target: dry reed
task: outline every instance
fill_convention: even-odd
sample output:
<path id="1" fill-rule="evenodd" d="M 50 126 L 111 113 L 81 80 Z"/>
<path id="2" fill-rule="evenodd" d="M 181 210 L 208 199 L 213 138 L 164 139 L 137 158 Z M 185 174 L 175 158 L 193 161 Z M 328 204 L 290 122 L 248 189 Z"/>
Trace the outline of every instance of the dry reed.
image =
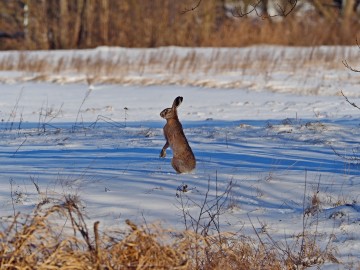
<path id="1" fill-rule="evenodd" d="M 71 198 L 67 198 L 64 204 L 53 206 L 45 210 L 38 208 L 33 215 L 29 216 L 23 220 L 19 213 L 5 226 L 0 234 L 0 269 L 7 269 L 187 269 L 187 260 L 181 246 L 172 246 L 161 242 L 157 234 L 149 233 L 128 221 L 130 231 L 119 233 L 100 233 L 99 222 L 95 222 L 92 233 L 88 228 L 83 216 L 75 200 Z"/>
<path id="2" fill-rule="evenodd" d="M 102 231 L 99 222 L 95 222 L 91 231 L 83 214 L 77 198 L 73 197 L 66 197 L 63 203 L 51 206 L 44 204 L 38 205 L 33 214 L 25 217 L 19 214 L 8 218 L 7 223 L 3 217 L 0 235 L 0 269 L 130 269 L 235 269 L 239 270 L 252 269 L 265 269 L 270 270 L 293 269 L 297 262 L 292 256 L 291 250 L 285 254 L 278 244 L 265 245 L 260 239 L 260 243 L 238 234 L 223 233 L 219 235 L 202 236 L 190 231 L 177 231 L 167 230 L 155 225 L 138 226 L 127 219 L 126 223 L 129 229 Z M 313 256 L 315 252 L 321 252 L 314 241 L 307 241 L 305 256 Z M 324 262 L 315 261 L 312 265 L 320 264 Z M 299 264 L 297 269 L 304 269 Z"/>
<path id="3" fill-rule="evenodd" d="M 265 80 L 278 74 L 286 74 L 285 80 L 297 81 L 305 69 L 307 73 L 302 82 L 306 83 L 307 79 L 311 80 L 318 69 L 327 70 L 331 73 L 335 70 L 345 70 L 343 63 L 344 59 L 351 65 L 360 61 L 360 50 L 355 47 L 303 47 L 299 48 L 259 46 L 244 48 L 177 48 L 169 47 L 154 49 L 138 49 L 104 48 L 84 53 L 80 51 L 58 52 L 47 51 L 25 52 L 9 52 L 0 54 L 0 70 L 17 71 L 22 73 L 8 78 L 6 75 L 0 78 L 0 82 L 24 81 L 71 82 L 87 83 L 89 77 L 94 83 L 157 85 L 167 85 L 171 84 L 229 88 L 250 87 L 244 76 L 263 76 Z M 226 82 L 216 81 L 219 76 L 231 77 Z M 317 89 L 309 89 L 311 93 Z"/>

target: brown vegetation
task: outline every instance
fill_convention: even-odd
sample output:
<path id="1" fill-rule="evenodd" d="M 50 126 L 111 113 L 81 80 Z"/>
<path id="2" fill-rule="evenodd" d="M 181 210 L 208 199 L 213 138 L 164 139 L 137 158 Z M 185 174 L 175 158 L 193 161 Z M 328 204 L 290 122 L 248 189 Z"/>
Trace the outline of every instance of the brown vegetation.
<path id="1" fill-rule="evenodd" d="M 180 233 L 176 235 L 154 226 L 139 227 L 130 221 L 125 221 L 130 229 L 121 231 L 101 232 L 99 222 L 95 222 L 92 231 L 89 230 L 76 200 L 70 197 L 62 204 L 56 205 L 44 210 L 37 208 L 34 214 L 25 218 L 18 214 L 7 222 L 3 222 L 3 227 L 0 233 L 0 269 L 7 269 L 224 269 L 251 269 L 280 269 L 281 264 L 273 253 L 269 253 L 264 250 L 257 250 L 253 244 L 246 240 L 221 245 L 216 239 L 202 237 L 189 232 Z"/>
<path id="2" fill-rule="evenodd" d="M 130 49 L 108 48 L 98 49 L 88 53 L 70 51 L 58 53 L 52 51 L 34 52 L 25 52 L 21 51 L 9 52 L 0 55 L 0 70 L 19 71 L 20 73 L 15 77 L 0 76 L 0 82 L 10 82 L 15 79 L 19 81 L 44 81 L 57 83 L 76 82 L 98 84 L 98 83 L 123 84 L 160 85 L 171 84 L 229 88 L 250 87 L 244 77 L 253 75 L 258 76 L 270 77 L 277 72 L 287 74 L 287 80 L 298 80 L 302 75 L 299 70 L 306 68 L 308 73 L 305 77 L 308 79 L 315 75 L 313 71 L 319 68 L 327 70 L 332 73 L 336 70 L 344 70 L 342 60 L 349 59 L 349 65 L 360 62 L 360 55 L 358 49 L 342 46 L 323 48 L 324 47 L 290 48 L 277 48 L 273 51 L 270 47 L 254 46 L 247 48 L 211 48 L 207 49 L 187 48 L 180 49 L 169 47 L 155 49 Z M 231 80 L 216 83 L 215 76 L 223 75 L 238 76 Z M 312 88 L 309 91 L 315 94 L 318 88 Z M 322 83 L 326 84 L 326 77 L 321 77 Z"/>
<path id="3" fill-rule="evenodd" d="M 219 218 L 223 211 L 233 184 L 231 181 L 224 192 L 216 194 L 215 200 L 207 197 L 210 190 L 210 179 L 208 185 L 208 190 L 204 197 L 203 201 L 197 204 L 201 212 L 193 214 L 186 210 L 188 201 L 194 202 L 186 194 L 186 188 L 177 194 L 180 203 L 179 210 L 183 215 L 185 230 L 181 231 L 165 229 L 157 225 L 146 224 L 139 226 L 126 219 L 127 229 L 116 229 L 108 230 L 101 227 L 98 221 L 91 225 L 84 215 L 81 201 L 77 195 L 64 195 L 63 199 L 43 198 L 35 208 L 32 214 L 26 215 L 16 214 L 14 209 L 14 216 L 1 217 L 0 242 L 0 269 L 105 269 L 109 270 L 116 269 L 194 269 L 265 270 L 296 269 L 304 269 L 327 262 L 340 263 L 333 254 L 331 238 L 326 246 L 321 248 L 318 243 L 320 233 L 308 231 L 305 219 L 307 215 L 304 211 L 303 231 L 283 241 L 274 240 L 266 231 L 257 232 L 250 218 L 248 218 L 258 239 L 252 239 L 239 233 L 223 232 L 220 227 Z M 38 184 L 34 183 L 39 192 Z"/>
<path id="4" fill-rule="evenodd" d="M 87 1 L 83 0 L 75 1 L 62 0 L 56 1 L 17 0 L 17 1 L 0 1 L 0 30 L 7 34 L 1 39 L 0 49 L 54 49 L 87 48 L 104 45 L 130 47 L 153 47 L 174 45 L 181 46 L 198 46 L 235 47 L 256 44 L 271 44 L 312 46 L 317 45 L 354 44 L 356 35 L 360 29 L 358 14 L 347 5 L 342 8 L 335 7 L 332 1 L 319 0 L 315 1 L 297 1 L 296 8 L 285 17 L 279 16 L 274 17 L 270 7 L 258 9 L 248 14 L 246 19 L 238 15 L 252 9 L 252 1 L 238 1 L 222 0 L 202 1 L 198 7 L 192 10 L 197 1 L 190 0 L 182 1 L 163 0 L 141 1 L 125 0 L 121 1 L 101 0 Z M 277 13 L 284 12 L 280 7 L 288 11 L 289 1 L 279 1 Z M 345 2 L 355 4 L 354 0 Z"/>
<path id="5" fill-rule="evenodd" d="M 19 214 L 8 218 L 8 223 L 3 216 L 2 228 L 0 232 L 0 269 L 7 269 L 169 269 L 263 269 L 303 269 L 307 266 L 321 264 L 325 261 L 312 261 L 315 249 L 317 258 L 328 259 L 321 256 L 326 254 L 318 248 L 316 242 L 310 241 L 302 244 L 308 253 L 302 253 L 300 262 L 291 249 L 283 250 L 277 244 L 269 245 L 258 243 L 241 235 L 231 234 L 222 234 L 204 236 L 190 231 L 176 232 L 163 229 L 157 226 L 148 225 L 140 227 L 127 220 L 128 230 L 101 231 L 99 222 L 93 223 L 93 229 L 89 230 L 86 221 L 76 198 L 67 197 L 63 203 L 46 208 L 47 203 L 38 206 L 33 214 L 25 217 Z"/>

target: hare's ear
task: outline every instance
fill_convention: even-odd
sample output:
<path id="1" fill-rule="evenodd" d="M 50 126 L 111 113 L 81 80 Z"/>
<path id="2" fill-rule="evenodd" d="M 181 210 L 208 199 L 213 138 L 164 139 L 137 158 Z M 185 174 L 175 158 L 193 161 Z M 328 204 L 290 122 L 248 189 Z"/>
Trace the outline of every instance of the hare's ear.
<path id="1" fill-rule="evenodd" d="M 179 107 L 183 100 L 183 97 L 179 96 L 176 98 L 175 99 L 173 103 L 172 108 L 176 108 Z"/>

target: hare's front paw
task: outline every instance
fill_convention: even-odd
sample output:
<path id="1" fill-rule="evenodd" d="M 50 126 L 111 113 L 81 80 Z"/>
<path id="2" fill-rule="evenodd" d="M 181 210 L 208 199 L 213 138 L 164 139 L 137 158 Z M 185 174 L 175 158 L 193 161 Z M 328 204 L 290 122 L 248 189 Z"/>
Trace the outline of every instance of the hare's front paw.
<path id="1" fill-rule="evenodd" d="M 160 157 L 163 158 L 167 157 L 166 156 L 166 150 L 164 149 L 163 148 L 160 154 Z"/>

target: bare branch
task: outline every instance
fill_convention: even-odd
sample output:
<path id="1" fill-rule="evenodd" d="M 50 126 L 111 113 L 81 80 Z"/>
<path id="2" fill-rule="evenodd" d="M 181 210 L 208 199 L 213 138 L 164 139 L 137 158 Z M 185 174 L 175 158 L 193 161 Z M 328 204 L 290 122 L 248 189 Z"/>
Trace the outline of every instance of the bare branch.
<path id="1" fill-rule="evenodd" d="M 289 15 L 295 8 L 297 4 L 297 0 L 289 0 L 287 1 L 291 4 L 291 8 L 288 11 L 279 4 L 277 4 L 279 9 L 281 12 L 281 14 L 279 16 L 285 17 Z"/>
<path id="2" fill-rule="evenodd" d="M 360 107 L 355 104 L 355 103 L 350 101 L 347 97 L 346 95 L 345 97 L 345 95 L 341 89 L 341 93 L 342 95 L 349 104 L 354 107 L 360 110 Z"/>
<path id="3" fill-rule="evenodd" d="M 284 17 L 288 16 L 295 8 L 297 4 L 298 0 L 288 0 L 288 3 L 292 6 L 287 11 L 286 7 L 281 5 L 282 4 L 276 3 L 276 6 L 277 4 L 279 10 L 279 14 L 269 14 L 262 12 L 261 14 L 258 10 L 259 5 L 260 6 L 263 1 L 264 0 L 257 0 L 254 4 L 250 4 L 252 8 L 248 11 L 244 11 L 240 8 L 242 7 L 237 7 L 231 10 L 232 15 L 235 17 L 244 17 L 252 13 L 256 13 L 257 16 L 263 19 L 267 19 L 273 17 L 278 17 L 276 16 Z M 202 1 L 203 0 L 198 0 L 198 2 L 193 6 L 189 8 L 186 8 L 180 13 L 183 14 L 193 11 L 199 7 Z"/>
<path id="4" fill-rule="evenodd" d="M 193 11 L 199 7 L 201 3 L 202 0 L 199 0 L 197 4 L 194 6 L 190 8 L 185 8 L 182 12 L 181 10 L 181 14 L 185 14 L 185 13 Z"/>
<path id="5" fill-rule="evenodd" d="M 232 179 L 228 184 L 223 192 L 219 193 L 218 189 L 217 174 L 216 176 L 215 191 L 215 196 L 212 200 L 210 197 L 211 187 L 211 180 L 209 176 L 207 189 L 204 195 L 203 200 L 199 202 L 195 200 L 184 194 L 181 190 L 184 186 L 180 187 L 179 193 L 177 193 L 178 201 L 181 205 L 177 208 L 182 212 L 182 216 L 184 223 L 186 229 L 192 229 L 195 233 L 206 237 L 215 233 L 221 243 L 220 216 L 226 212 L 226 204 L 228 200 L 229 195 L 233 186 Z M 198 209 L 198 213 L 193 215 L 188 209 L 190 205 Z"/>
<path id="6" fill-rule="evenodd" d="M 346 156 L 336 151 L 334 147 L 330 145 L 330 146 L 335 154 L 343 159 L 352 163 L 356 163 L 357 165 L 360 161 L 360 158 L 358 154 L 359 153 L 354 150 L 356 149 L 353 149 L 353 156 Z M 355 102 L 351 102 L 348 98 L 343 92 L 341 89 L 341 93 L 342 95 L 345 99 L 347 103 L 348 103 L 355 108 L 360 110 L 360 108 Z M 360 72 L 359 70 L 358 72 Z M 343 62 L 344 64 L 344 61 Z"/>
<path id="7" fill-rule="evenodd" d="M 336 155 L 344 160 L 356 165 L 359 164 L 360 160 L 360 156 L 359 158 L 358 153 L 356 153 L 354 149 L 352 150 L 353 154 L 352 156 L 345 155 L 338 152 L 334 147 L 330 145 L 331 148 L 335 155 Z"/>
<path id="8" fill-rule="evenodd" d="M 30 180 L 34 185 L 39 195 L 40 193 L 41 195 L 41 193 L 38 183 L 36 182 L 34 177 L 30 176 Z"/>
<path id="9" fill-rule="evenodd" d="M 27 141 L 27 137 L 25 137 L 24 141 L 21 143 L 13 154 L 12 157 L 14 157 L 22 146 L 23 146 L 26 141 Z"/>
<path id="10" fill-rule="evenodd" d="M 232 10 L 232 15 L 235 17 L 243 17 L 255 12 L 257 16 L 263 18 L 261 19 L 266 19 L 279 16 L 281 17 L 285 17 L 289 15 L 295 8 L 297 4 L 297 0 L 288 0 L 288 2 L 291 6 L 289 10 L 286 10 L 286 8 L 277 3 L 278 9 L 280 10 L 279 14 L 268 14 L 260 13 L 257 9 L 262 2 L 262 0 L 258 0 L 256 4 L 251 4 L 252 8 L 248 11 L 247 12 L 243 12 L 241 8 L 239 7 Z"/>
<path id="11" fill-rule="evenodd" d="M 360 72 L 360 70 L 358 69 L 356 69 L 350 66 L 346 60 L 343 60 L 342 63 L 343 63 L 345 67 L 354 72 Z M 360 49 L 360 44 L 358 38 L 356 38 L 356 43 L 359 49 Z"/>
<path id="12" fill-rule="evenodd" d="M 354 72 L 360 72 L 360 70 L 356 69 L 355 69 L 349 65 L 347 61 L 345 60 L 343 60 L 342 63 L 343 63 L 345 67 Z"/>
<path id="13" fill-rule="evenodd" d="M 251 4 L 252 7 L 253 8 L 246 12 L 243 12 L 240 6 L 236 8 L 231 11 L 233 16 L 236 17 L 243 17 L 248 15 L 255 11 L 258 17 L 261 17 L 261 14 L 260 16 L 257 10 L 257 8 L 261 3 L 263 1 L 259 0 L 256 4 Z"/>

